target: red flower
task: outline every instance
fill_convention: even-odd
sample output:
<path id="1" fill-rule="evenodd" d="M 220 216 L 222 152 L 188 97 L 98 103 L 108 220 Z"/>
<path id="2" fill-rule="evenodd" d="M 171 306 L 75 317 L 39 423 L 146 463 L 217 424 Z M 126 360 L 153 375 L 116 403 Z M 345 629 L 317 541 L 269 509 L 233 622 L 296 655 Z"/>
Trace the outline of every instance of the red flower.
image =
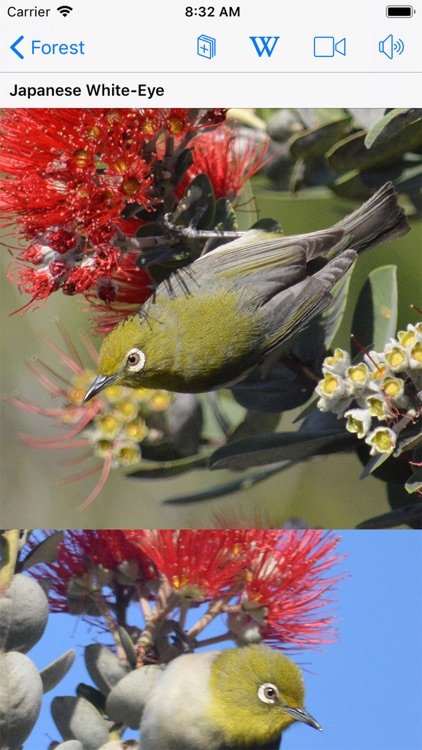
<path id="1" fill-rule="evenodd" d="M 216 198 L 226 198 L 232 201 L 240 194 L 244 185 L 270 158 L 266 156 L 269 144 L 269 138 L 259 141 L 253 131 L 243 130 L 231 127 L 227 124 L 222 126 L 215 130 L 198 133 L 192 142 L 193 148 L 193 163 L 185 178 L 179 185 L 177 189 L 178 196 L 182 197 L 192 179 L 199 174 L 205 173 L 209 178 L 212 184 Z"/>
<path id="2" fill-rule="evenodd" d="M 174 142 L 185 147 L 191 133 L 201 128 L 214 127 L 225 118 L 225 110 L 157 109 L 40 109 L 7 109 L 0 117 L 0 171 L 8 175 L 0 180 L 0 212 L 5 218 L 2 228 L 17 224 L 23 237 L 33 242 L 31 248 L 23 249 L 8 275 L 32 299 L 19 310 L 36 305 L 58 289 L 69 295 L 82 294 L 94 297 L 97 290 L 109 288 L 105 301 L 109 302 L 114 276 L 126 275 L 125 255 L 129 246 L 124 243 L 143 223 L 134 215 L 129 219 L 124 215 L 130 205 L 150 211 L 162 203 L 166 190 L 162 183 L 172 175 L 156 164 L 166 156 L 166 143 L 170 138 L 171 146 L 169 152 L 173 153 Z"/>
<path id="3" fill-rule="evenodd" d="M 93 322 L 95 331 L 101 335 L 106 335 L 123 319 L 137 310 L 151 295 L 154 287 L 152 280 L 147 271 L 136 266 L 136 253 L 127 253 L 122 259 L 118 269 L 108 278 L 101 279 L 97 284 L 95 290 L 91 290 L 86 296 L 90 304 L 90 308 L 94 310 Z"/>
<path id="4" fill-rule="evenodd" d="M 157 139 L 162 145 L 167 139 L 182 136 L 222 119 L 224 115 L 221 110 L 200 112 L 188 109 L 40 109 L 5 110 L 0 118 L 0 171 L 8 175 L 0 180 L 0 212 L 5 218 L 4 228 L 17 223 L 24 237 L 33 241 L 33 247 L 42 247 L 44 252 L 24 249 L 8 275 L 22 291 L 31 295 L 31 300 L 22 310 L 44 299 L 60 288 L 67 294 L 93 294 L 101 282 L 111 280 L 115 274 L 124 273 L 124 233 L 130 225 L 130 237 L 142 223 L 134 217 L 128 222 L 123 213 L 131 203 L 150 211 L 162 201 L 161 171 L 155 169 Z M 34 270 L 31 264 L 43 266 Z"/>
<path id="5" fill-rule="evenodd" d="M 240 598 L 243 612 L 253 619 L 256 614 L 261 625 L 260 634 L 268 641 L 294 647 L 304 645 L 313 646 L 335 640 L 334 617 L 324 614 L 333 602 L 328 594 L 343 576 L 331 573 L 331 567 L 342 559 L 334 552 L 340 539 L 327 532 L 316 530 L 292 531 L 265 531 L 266 538 L 256 545 L 256 553 L 247 570 L 244 589 Z"/>
<path id="6" fill-rule="evenodd" d="M 244 564 L 244 559 L 241 540 L 238 533 L 219 530 L 148 530 L 144 531 L 127 531 L 128 538 L 148 556 L 162 575 L 166 577 L 172 589 L 185 597 L 200 601 L 206 600 L 214 596 L 225 596 L 229 592 L 235 592 L 239 585 Z"/>
<path id="7" fill-rule="evenodd" d="M 147 558 L 135 547 L 131 545 L 123 531 L 93 530 L 66 530 L 64 540 L 60 543 L 56 563 L 40 564 L 31 569 L 31 576 L 38 580 L 47 578 L 50 584 L 49 595 L 49 605 L 52 612 L 66 611 L 75 614 L 85 613 L 90 616 L 100 615 L 98 595 L 104 588 L 111 589 L 118 585 L 131 588 L 135 591 L 135 587 L 156 576 L 156 572 Z M 107 597 L 109 603 L 113 601 L 110 592 Z M 44 532 L 44 538 L 48 536 L 49 532 Z"/>
<path id="8" fill-rule="evenodd" d="M 336 633 L 332 614 L 327 614 L 333 588 L 345 576 L 331 569 L 342 559 L 335 550 L 340 539 L 326 531 L 252 530 L 221 530 L 138 530 L 116 531 L 68 531 L 60 547 L 57 563 L 37 566 L 34 577 L 49 577 L 52 582 L 52 609 L 56 611 L 67 609 L 91 615 L 98 614 L 98 595 L 105 589 L 110 609 L 121 611 L 122 585 L 127 592 L 123 597 L 124 604 L 135 596 L 135 586 L 145 621 L 138 643 L 141 649 L 153 647 L 158 639 L 163 647 L 163 621 L 169 619 L 168 627 L 193 647 L 233 639 L 238 645 L 264 640 L 279 648 L 312 647 L 334 640 Z M 188 629 L 186 625 L 187 611 L 196 609 L 199 602 L 208 602 L 208 611 L 200 613 L 198 621 Z M 222 622 L 221 634 L 200 641 L 198 637 L 216 617 Z"/>

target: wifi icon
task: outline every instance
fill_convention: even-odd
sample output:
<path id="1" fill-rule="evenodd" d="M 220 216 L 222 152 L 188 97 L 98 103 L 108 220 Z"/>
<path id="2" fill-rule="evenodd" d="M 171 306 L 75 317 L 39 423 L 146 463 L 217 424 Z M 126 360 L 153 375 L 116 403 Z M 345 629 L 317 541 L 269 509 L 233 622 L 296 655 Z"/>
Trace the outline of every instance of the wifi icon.
<path id="1" fill-rule="evenodd" d="M 58 12 L 60 12 L 63 17 L 65 17 L 74 9 L 71 7 L 66 5 L 62 5 L 57 8 Z"/>

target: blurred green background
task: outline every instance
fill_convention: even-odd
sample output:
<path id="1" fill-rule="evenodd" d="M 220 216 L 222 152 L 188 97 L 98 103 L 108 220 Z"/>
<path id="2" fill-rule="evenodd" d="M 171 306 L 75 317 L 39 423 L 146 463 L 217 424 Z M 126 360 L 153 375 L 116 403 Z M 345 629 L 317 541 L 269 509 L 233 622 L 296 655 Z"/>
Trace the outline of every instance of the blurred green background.
<path id="1" fill-rule="evenodd" d="M 64 464 L 77 454 L 64 450 L 34 450 L 20 443 L 19 434 L 51 435 L 55 432 L 51 420 L 17 409 L 1 401 L 1 527 L 50 528 L 163 527 L 172 528 L 209 527 L 215 524 L 216 514 L 232 525 L 281 526 L 288 517 L 304 517 L 310 526 L 333 528 L 353 528 L 361 521 L 389 510 L 384 483 L 371 477 L 359 482 L 362 467 L 355 455 L 340 454 L 321 459 L 314 459 L 286 471 L 248 490 L 214 500 L 189 505 L 167 506 L 161 503 L 167 498 L 219 485 L 237 478 L 239 474 L 223 471 L 197 470 L 165 481 L 126 478 L 120 471 L 112 471 L 104 489 L 91 507 L 81 514 L 76 508 L 88 497 L 98 477 L 62 485 L 61 479 L 81 469 Z M 55 293 L 42 308 L 22 314 L 9 315 L 26 301 L 6 277 L 7 268 L 12 259 L 4 247 L 1 254 L 1 394 L 10 396 L 18 394 L 33 403 L 48 406 L 55 405 L 28 369 L 24 361 L 35 354 L 55 368 L 61 368 L 50 351 L 38 337 L 40 332 L 61 343 L 53 318 L 59 317 L 82 353 L 82 344 L 78 345 L 79 333 L 89 329 L 89 316 L 80 301 Z M 398 270 L 399 304 L 399 330 L 418 318 L 410 308 L 411 303 L 419 306 L 422 276 L 421 252 L 422 246 L 421 224 L 411 218 L 412 232 L 392 243 L 378 247 L 361 256 L 353 273 L 345 319 L 336 338 L 335 344 L 348 348 L 351 316 L 356 298 L 370 270 L 384 264 L 397 264 Z M 277 218 L 286 234 L 302 233 L 331 226 L 363 201 L 352 201 L 336 196 L 326 187 L 309 188 L 294 194 L 273 189 L 269 180 L 261 175 L 255 180 L 254 189 L 259 216 Z M 290 412 L 282 418 L 280 430 L 297 429 L 291 422 L 298 412 Z"/>

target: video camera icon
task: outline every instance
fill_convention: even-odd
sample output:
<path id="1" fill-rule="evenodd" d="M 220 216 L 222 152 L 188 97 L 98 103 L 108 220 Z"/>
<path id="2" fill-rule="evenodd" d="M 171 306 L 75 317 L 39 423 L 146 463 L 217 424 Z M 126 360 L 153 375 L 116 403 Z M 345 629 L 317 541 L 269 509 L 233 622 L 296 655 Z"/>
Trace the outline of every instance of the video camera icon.
<path id="1" fill-rule="evenodd" d="M 330 36 L 314 36 L 314 57 L 334 57 L 336 52 L 346 57 L 346 38 L 343 38 L 336 42 L 334 37 Z"/>

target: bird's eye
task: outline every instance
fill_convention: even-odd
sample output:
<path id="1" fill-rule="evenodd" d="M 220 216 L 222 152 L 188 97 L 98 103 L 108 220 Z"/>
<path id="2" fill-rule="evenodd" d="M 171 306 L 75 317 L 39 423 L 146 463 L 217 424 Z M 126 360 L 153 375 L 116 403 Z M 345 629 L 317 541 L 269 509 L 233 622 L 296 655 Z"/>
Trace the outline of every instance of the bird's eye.
<path id="1" fill-rule="evenodd" d="M 144 353 L 141 349 L 133 348 L 128 352 L 126 363 L 129 370 L 136 372 L 140 371 L 145 365 L 146 358 Z"/>
<path id="2" fill-rule="evenodd" d="M 262 701 L 269 704 L 275 704 L 278 700 L 278 689 L 274 684 L 270 683 L 263 683 L 258 690 L 258 696 L 260 699 Z"/>

